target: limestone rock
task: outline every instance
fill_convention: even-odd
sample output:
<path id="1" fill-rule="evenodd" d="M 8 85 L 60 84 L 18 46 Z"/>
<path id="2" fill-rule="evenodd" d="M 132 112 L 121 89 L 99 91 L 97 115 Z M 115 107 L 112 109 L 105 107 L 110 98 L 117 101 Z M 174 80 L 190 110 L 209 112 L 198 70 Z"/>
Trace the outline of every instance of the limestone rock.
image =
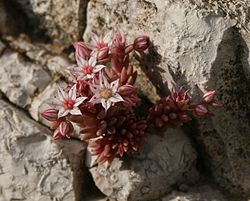
<path id="1" fill-rule="evenodd" d="M 83 163 L 85 151 L 85 148 L 81 142 L 72 140 L 52 141 L 50 137 L 44 134 L 51 134 L 48 130 L 27 117 L 25 113 L 20 111 L 4 101 L 0 100 L 0 145 L 0 200 L 4 201 L 18 200 L 35 201 L 48 200 L 74 201 L 82 201 L 83 195 L 84 168 Z"/>
<path id="2" fill-rule="evenodd" d="M 51 78 L 49 74 L 39 65 L 30 62 L 20 55 L 20 54 L 9 51 L 5 51 L 5 52 L 0 58 L 0 66 L 1 64 L 0 72 L 1 76 L 0 77 L 0 89 L 8 98 L 12 102 L 16 104 L 21 107 L 24 107 L 30 104 L 33 97 L 37 93 L 42 91 L 49 83 Z"/>
<path id="3" fill-rule="evenodd" d="M 57 45 L 52 45 L 40 43 L 32 43 L 27 35 L 23 34 L 22 34 L 18 37 L 13 37 L 9 36 L 4 38 L 9 42 L 10 47 L 26 56 L 34 62 L 39 64 L 45 67 L 50 71 L 53 76 L 56 75 L 62 75 L 66 77 L 70 76 L 67 70 L 68 67 L 73 65 L 67 57 L 61 52 L 63 51 L 61 47 Z"/>
<path id="4" fill-rule="evenodd" d="M 41 112 L 45 111 L 46 109 L 50 108 L 50 104 L 52 103 L 53 99 L 56 95 L 56 83 L 52 83 L 47 86 L 42 93 L 41 93 L 36 97 L 33 100 L 29 109 L 29 112 L 33 119 L 42 123 L 47 126 L 50 126 L 50 122 L 41 116 Z"/>
<path id="5" fill-rule="evenodd" d="M 224 197 L 218 190 L 214 189 L 207 185 L 203 185 L 201 186 L 195 187 L 191 189 L 187 192 L 186 193 L 180 192 L 173 191 L 175 192 L 173 192 L 169 195 L 163 198 L 162 197 L 162 201 L 226 201 L 226 199 Z"/>
<path id="6" fill-rule="evenodd" d="M 87 0 L 74 0 L 76 1 L 58 0 L 45 1 L 41 0 L 33 0 L 29 1 L 25 0 L 16 0 L 23 8 L 25 12 L 28 16 L 30 21 L 34 24 L 41 29 L 45 30 L 47 35 L 52 39 L 52 41 L 64 47 L 70 46 L 75 41 L 80 39 L 85 27 L 85 11 L 87 3 Z"/>
<path id="7" fill-rule="evenodd" d="M 18 53 L 14 53 L 10 51 L 6 51 L 0 58 L 1 67 L 0 70 L 0 89 L 8 98 L 12 102 L 16 104 L 21 107 L 25 107 L 30 104 L 33 97 L 37 92 L 41 92 L 46 86 L 50 81 L 50 75 L 39 65 L 32 63 L 28 61 Z"/>
<path id="8" fill-rule="evenodd" d="M 155 135 L 155 133 L 149 134 L 148 138 L 144 141 L 139 155 L 136 155 L 127 159 L 122 160 L 117 158 L 109 165 L 106 164 L 95 166 L 92 157 L 88 152 L 88 156 L 87 162 L 96 185 L 104 194 L 120 201 L 124 201 L 129 200 L 133 201 L 154 199 L 158 198 L 165 193 L 171 190 L 171 185 L 177 185 L 181 183 L 185 183 L 197 179 L 198 175 L 195 168 L 196 154 L 188 139 L 181 130 L 168 129 L 162 136 Z"/>
<path id="9" fill-rule="evenodd" d="M 199 132 L 193 136 L 202 152 L 203 160 L 207 168 L 213 175 L 215 180 L 225 187 L 237 192 L 250 192 L 250 168 L 250 148 L 248 143 L 250 139 L 250 122 L 249 118 L 250 110 L 249 67 L 247 46 L 239 31 L 234 26 L 242 27 L 247 30 L 248 24 L 247 18 L 250 6 L 248 1 L 237 1 L 238 11 L 233 2 L 217 1 L 192 1 L 187 0 L 177 1 L 166 1 L 160 0 L 150 1 L 116 1 L 93 0 L 88 3 L 87 28 L 84 35 L 84 40 L 89 40 L 92 32 L 101 33 L 114 28 L 127 33 L 129 38 L 133 37 L 142 32 L 150 36 L 152 43 L 148 52 L 142 55 L 144 71 L 157 88 L 161 95 L 166 95 L 172 82 L 180 86 L 184 85 L 192 89 L 189 93 L 199 100 L 202 91 L 206 89 L 214 89 L 218 92 L 218 96 L 224 106 L 220 109 L 213 111 L 215 115 L 210 119 L 198 121 Z M 237 16 L 236 20 L 229 19 L 230 14 Z M 231 10 L 236 10 L 232 14 Z"/>

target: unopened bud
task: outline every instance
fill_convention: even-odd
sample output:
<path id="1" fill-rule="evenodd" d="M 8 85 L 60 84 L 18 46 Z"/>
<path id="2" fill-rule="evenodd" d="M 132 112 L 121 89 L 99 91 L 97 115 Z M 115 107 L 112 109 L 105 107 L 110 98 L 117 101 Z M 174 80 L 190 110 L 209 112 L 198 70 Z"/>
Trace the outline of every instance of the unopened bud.
<path id="1" fill-rule="evenodd" d="M 134 48 L 133 45 L 128 45 L 125 49 L 124 51 L 126 55 L 127 54 L 128 54 L 133 51 Z"/>
<path id="2" fill-rule="evenodd" d="M 139 52 L 146 50 L 149 46 L 149 37 L 147 36 L 141 36 L 137 37 L 134 41 L 134 44 L 133 45 L 135 50 Z"/>
<path id="3" fill-rule="evenodd" d="M 104 47 L 100 49 L 99 48 L 98 56 L 98 60 L 103 60 L 109 57 L 109 47 L 107 46 L 108 47 Z"/>
<path id="4" fill-rule="evenodd" d="M 120 33 L 115 33 L 117 34 L 114 34 L 112 39 L 113 41 L 113 45 L 118 48 L 120 48 L 118 49 L 124 48 L 126 41 L 125 35 L 124 35 Z"/>
<path id="5" fill-rule="evenodd" d="M 65 122 L 61 122 L 59 126 L 59 130 L 62 135 L 63 136 L 69 138 L 70 138 L 70 134 L 72 133 L 74 128 L 73 127 L 72 123 L 68 121 L 63 121 Z"/>
<path id="6" fill-rule="evenodd" d="M 199 104 L 201 105 L 197 105 L 194 110 L 195 114 L 199 116 L 203 116 L 208 114 L 209 112 L 207 108 L 203 105 Z"/>
<path id="7" fill-rule="evenodd" d="M 49 121 L 57 121 L 58 119 L 58 111 L 56 109 L 50 108 L 52 109 L 48 109 L 42 113 L 41 112 L 42 117 Z"/>
<path id="8" fill-rule="evenodd" d="M 62 134 L 60 132 L 58 127 L 54 132 L 53 135 L 53 139 L 56 140 L 60 138 L 62 138 Z"/>
<path id="9" fill-rule="evenodd" d="M 127 84 L 122 86 L 118 89 L 119 94 L 124 95 L 128 95 L 134 93 L 136 91 L 136 87 L 132 85 Z"/>
<path id="10" fill-rule="evenodd" d="M 213 101 L 216 94 L 217 93 L 213 90 L 214 91 L 209 91 L 204 94 L 203 96 L 203 100 L 208 103 L 212 102 Z"/>
<path id="11" fill-rule="evenodd" d="M 86 43 L 79 41 L 80 42 L 75 42 L 73 45 L 75 49 L 76 58 L 79 57 L 83 58 L 84 59 L 89 58 L 91 54 L 92 50 Z"/>

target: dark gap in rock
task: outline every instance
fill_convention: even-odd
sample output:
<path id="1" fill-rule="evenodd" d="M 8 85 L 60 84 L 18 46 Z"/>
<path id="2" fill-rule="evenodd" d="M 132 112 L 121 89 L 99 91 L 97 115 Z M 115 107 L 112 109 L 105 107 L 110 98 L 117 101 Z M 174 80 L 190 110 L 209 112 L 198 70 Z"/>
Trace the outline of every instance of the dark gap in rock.
<path id="1" fill-rule="evenodd" d="M 79 32 L 78 39 L 81 40 L 82 40 L 83 35 L 86 29 L 87 23 L 87 14 L 88 10 L 87 9 L 89 1 L 90 0 L 82 0 L 80 1 L 79 10 Z"/>
<path id="2" fill-rule="evenodd" d="M 11 17 L 14 20 L 17 31 L 14 35 L 17 35 L 21 33 L 25 33 L 25 34 L 29 35 L 32 41 L 47 43 L 51 42 L 49 38 L 46 34 L 46 30 L 40 27 L 40 20 L 34 13 L 31 5 L 30 0 L 5 0 L 5 4 L 7 12 Z"/>
<path id="3" fill-rule="evenodd" d="M 13 0 L 4 0 L 0 2 L 0 16 L 1 20 L 0 21 L 0 35 L 12 35 L 16 36 L 21 33 L 24 33 L 26 29 L 27 25 L 27 23 L 24 17 L 24 14 L 21 9 L 16 6 Z"/>
<path id="4" fill-rule="evenodd" d="M 138 118 L 139 119 L 146 119 L 147 117 L 149 108 L 153 106 L 153 104 L 148 98 L 148 97 L 142 94 L 139 94 L 139 98 L 142 100 L 135 106 L 137 107 L 134 107 L 135 114 Z"/>
<path id="5" fill-rule="evenodd" d="M 97 198 L 102 198 L 106 197 L 97 187 L 95 184 L 95 183 L 92 176 L 89 171 L 87 167 L 85 165 L 84 167 L 86 174 L 84 178 L 84 188 L 86 189 L 83 189 L 84 195 L 82 196 L 83 200 L 79 200 L 82 201 L 90 201 L 94 200 L 93 201 Z"/>

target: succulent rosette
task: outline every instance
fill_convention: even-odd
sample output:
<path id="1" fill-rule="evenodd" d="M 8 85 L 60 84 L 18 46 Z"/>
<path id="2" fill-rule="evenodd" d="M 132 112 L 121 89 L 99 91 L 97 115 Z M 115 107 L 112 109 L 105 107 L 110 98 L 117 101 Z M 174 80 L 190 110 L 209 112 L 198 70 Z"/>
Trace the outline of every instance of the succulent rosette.
<path id="1" fill-rule="evenodd" d="M 145 36 L 140 36 L 136 38 L 132 44 L 128 44 L 124 34 L 110 32 L 101 38 L 94 35 L 91 43 L 80 41 L 73 44 L 75 51 L 75 56 L 77 65 L 68 69 L 72 76 L 66 87 L 57 86 L 57 97 L 51 102 L 51 107 L 42 113 L 43 117 L 51 122 L 51 126 L 54 130 L 53 139 L 66 138 L 71 138 L 74 132 L 75 125 L 80 128 L 79 138 L 84 141 L 88 141 L 93 155 L 96 155 L 98 163 L 111 162 L 114 158 L 138 152 L 141 144 L 146 135 L 146 128 L 151 124 L 159 128 L 164 127 L 176 127 L 180 126 L 185 122 L 191 119 L 191 115 L 202 116 L 210 114 L 208 109 L 208 105 L 217 106 L 220 104 L 214 100 L 215 95 L 215 91 L 210 91 L 206 92 L 199 103 L 193 104 L 186 91 L 172 91 L 170 95 L 161 99 L 149 110 L 147 119 L 138 119 L 135 114 L 134 108 L 140 100 L 138 96 L 137 89 L 135 85 L 137 77 L 137 72 L 130 63 L 130 53 L 135 51 L 140 53 L 149 47 L 149 37 Z"/>

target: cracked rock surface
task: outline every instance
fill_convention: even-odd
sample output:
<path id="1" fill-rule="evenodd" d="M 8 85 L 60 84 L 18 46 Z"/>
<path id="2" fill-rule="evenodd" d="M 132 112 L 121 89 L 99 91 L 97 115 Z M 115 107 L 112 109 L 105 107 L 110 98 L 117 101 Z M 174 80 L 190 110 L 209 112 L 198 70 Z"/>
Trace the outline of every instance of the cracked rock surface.
<path id="1" fill-rule="evenodd" d="M 78 0 L 71 1 L 62 0 L 9 0 L 0 2 L 0 201 L 127 201 L 245 201 L 249 199 L 250 191 L 250 69 L 249 65 L 250 59 L 250 1 L 246 0 Z M 127 34 L 128 41 L 143 33 L 150 37 L 151 43 L 148 51 L 140 55 L 142 69 L 138 69 L 138 88 L 141 95 L 154 102 L 161 96 L 166 95 L 174 84 L 180 87 L 184 85 L 197 100 L 206 89 L 215 89 L 223 107 L 213 110 L 214 115 L 210 118 L 199 118 L 187 125 L 183 130 L 151 131 L 142 148 L 140 154 L 128 157 L 123 160 L 117 159 L 110 165 L 98 165 L 88 151 L 85 162 L 85 144 L 75 139 L 54 141 L 50 138 L 51 133 L 43 125 L 49 126 L 49 122 L 41 118 L 40 112 L 48 108 L 51 99 L 55 95 L 55 83 L 66 81 L 69 76 L 67 69 L 74 60 L 72 43 L 83 38 L 90 42 L 92 32 L 101 35 L 109 30 L 121 31 Z M 137 68 L 138 62 L 132 63 Z"/>
<path id="2" fill-rule="evenodd" d="M 33 63 L 26 59 L 21 54 L 14 52 L 10 50 L 6 50 L 0 58 L 1 67 L 0 70 L 1 77 L 0 78 L 0 89 L 8 98 L 12 102 L 21 107 L 25 107 L 31 103 L 32 99 L 35 94 L 40 92 L 47 86 L 51 79 L 49 73 L 43 69 L 40 65 Z"/>
<path id="3" fill-rule="evenodd" d="M 158 0 L 150 1 L 112 1 L 96 0 L 88 3 L 87 27 L 83 37 L 88 41 L 92 32 L 101 33 L 111 29 L 121 30 L 133 37 L 141 32 L 149 35 L 152 43 L 147 54 L 142 55 L 142 63 L 144 71 L 156 87 L 159 94 L 164 95 L 168 94 L 168 88 L 172 88 L 172 82 L 179 86 L 185 86 L 192 89 L 190 92 L 197 100 L 201 95 L 206 89 L 215 89 L 224 107 L 212 111 L 216 114 L 210 119 L 199 119 L 196 124 L 197 129 L 190 132 L 196 143 L 207 171 L 211 172 L 213 178 L 225 188 L 233 192 L 250 194 L 250 154 L 249 142 L 250 138 L 250 121 L 249 116 L 250 110 L 249 64 L 248 35 L 249 17 L 250 1 L 205 1 L 199 0 L 191 1 L 187 0 L 169 1 Z M 236 29 L 235 26 L 242 29 Z"/>
<path id="4" fill-rule="evenodd" d="M 16 2 L 22 7 L 36 32 L 38 28 L 44 31 L 49 37 L 53 42 L 61 45 L 67 47 L 80 38 L 85 26 L 85 11 L 87 3 L 87 0 L 76 0 L 72 1 L 62 0 L 51 0 L 47 1 L 41 0 L 17 0 Z M 38 25 L 37 28 L 33 25 Z"/>
<path id="5" fill-rule="evenodd" d="M 169 129 L 158 136 L 153 130 L 146 141 L 143 144 L 140 154 L 134 156 L 128 160 L 115 159 L 109 167 L 106 164 L 94 166 L 94 158 L 88 154 L 87 164 L 97 187 L 106 195 L 116 199 L 119 201 L 124 201 L 128 200 L 132 201 L 147 200 L 158 198 L 167 192 L 170 192 L 173 185 L 195 181 L 199 176 L 195 167 L 196 153 L 185 134 L 180 130 Z"/>
<path id="6" fill-rule="evenodd" d="M 51 134 L 47 129 L 30 119 L 24 112 L 20 111 L 4 101 L 0 99 L 0 187 L 0 200 L 3 201 L 24 200 L 31 201 L 48 201 L 52 200 L 69 201 L 81 201 L 83 194 L 83 182 L 77 178 L 84 178 L 84 170 L 82 167 L 82 163 L 84 158 L 85 148 L 82 143 L 73 140 L 69 141 L 52 141 L 50 137 L 45 134 Z"/>

